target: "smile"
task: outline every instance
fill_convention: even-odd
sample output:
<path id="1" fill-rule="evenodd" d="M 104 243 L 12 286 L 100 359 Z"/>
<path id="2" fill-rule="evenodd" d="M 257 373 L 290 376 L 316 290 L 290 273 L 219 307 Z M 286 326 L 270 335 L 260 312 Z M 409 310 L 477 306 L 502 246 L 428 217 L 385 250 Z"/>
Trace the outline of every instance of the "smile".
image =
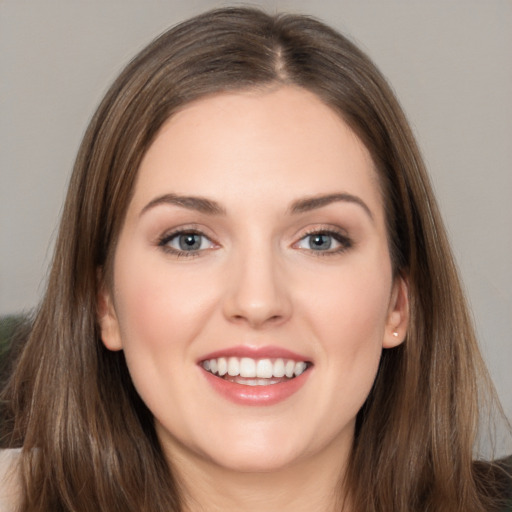
<path id="1" fill-rule="evenodd" d="M 310 378 L 314 364 L 308 357 L 282 347 L 268 345 L 260 347 L 254 347 L 241 345 L 219 350 L 205 355 L 197 361 L 197 365 L 211 390 L 222 397 L 235 404 L 246 406 L 269 406 L 277 404 L 290 398 L 300 390 Z"/>
<path id="2" fill-rule="evenodd" d="M 246 357 L 220 357 L 208 359 L 201 362 L 201 366 L 208 372 L 225 380 L 239 384 L 250 386 L 265 386 L 282 383 L 299 376 L 308 368 L 308 363 L 304 361 L 296 361 L 292 359 L 279 358 L 269 359 L 271 358 L 257 359 Z"/>

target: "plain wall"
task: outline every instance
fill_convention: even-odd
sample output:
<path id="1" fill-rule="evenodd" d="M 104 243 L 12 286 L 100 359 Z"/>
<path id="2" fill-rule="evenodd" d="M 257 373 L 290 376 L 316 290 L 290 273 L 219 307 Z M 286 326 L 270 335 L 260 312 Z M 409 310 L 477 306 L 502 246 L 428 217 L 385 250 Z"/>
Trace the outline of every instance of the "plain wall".
<path id="1" fill-rule="evenodd" d="M 433 181 L 473 311 L 483 350 L 508 416 L 512 418 L 512 134 L 512 6 L 511 0 L 416 0 L 351 0 L 251 2 L 272 12 L 283 10 L 313 14 L 351 36 L 375 61 L 394 87 L 417 135 Z M 168 27 L 207 8 L 223 6 L 227 2 L 166 0 L 31 0 L 0 0 L 0 315 L 31 310 L 41 297 L 65 190 L 77 148 L 88 121 L 106 89 L 127 61 L 153 38 Z"/>

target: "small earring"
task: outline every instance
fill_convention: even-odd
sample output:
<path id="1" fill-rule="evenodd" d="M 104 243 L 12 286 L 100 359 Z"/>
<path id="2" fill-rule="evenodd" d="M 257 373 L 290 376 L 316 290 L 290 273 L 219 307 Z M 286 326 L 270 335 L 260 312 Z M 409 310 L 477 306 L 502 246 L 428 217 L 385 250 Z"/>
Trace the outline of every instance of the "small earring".
<path id="1" fill-rule="evenodd" d="M 393 336 L 395 337 L 399 337 L 397 336 L 399 335 L 397 331 L 395 331 L 394 333 L 393 331 Z"/>

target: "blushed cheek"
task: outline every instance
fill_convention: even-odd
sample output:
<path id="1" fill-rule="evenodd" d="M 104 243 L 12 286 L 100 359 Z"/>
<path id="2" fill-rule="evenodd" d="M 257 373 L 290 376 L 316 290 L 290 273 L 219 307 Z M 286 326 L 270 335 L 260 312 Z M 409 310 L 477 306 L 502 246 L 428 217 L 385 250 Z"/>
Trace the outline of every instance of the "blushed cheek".
<path id="1" fill-rule="evenodd" d="M 125 348 L 129 348 L 133 342 L 150 346 L 165 343 L 166 338 L 163 334 L 173 322 L 171 311 L 168 306 L 168 300 L 162 292 L 162 284 L 155 286 L 151 277 L 142 274 L 127 276 L 124 281 L 120 278 L 123 287 L 119 291 L 119 298 L 118 302 L 119 316 Z"/>
<path id="2" fill-rule="evenodd" d="M 127 345 L 136 344 L 142 349 L 159 353 L 164 351 L 169 352 L 190 343 L 200 330 L 216 299 L 214 286 L 205 286 L 203 278 L 191 276 L 184 272 L 171 272 L 165 264 L 146 265 L 136 274 L 119 274 L 119 282 L 124 284 L 119 291 L 120 322 Z M 131 265 L 127 268 L 137 268 Z"/>
<path id="3" fill-rule="evenodd" d="M 118 288 L 118 304 L 119 318 L 126 362 L 135 387 L 144 401 L 152 411 L 158 410 L 158 405 L 168 395 L 169 375 L 176 375 L 180 365 L 180 340 L 183 336 L 183 322 L 180 322 L 180 316 L 176 309 L 178 300 L 173 298 L 172 292 L 166 284 L 165 280 L 157 279 L 158 273 L 142 270 L 136 274 L 118 274 L 122 287 Z"/>
<path id="4" fill-rule="evenodd" d="M 346 282 L 338 287 L 333 288 L 330 295 L 326 299 L 324 305 L 325 311 L 329 311 L 330 324 L 334 326 L 337 322 L 344 331 L 365 337 L 373 330 L 384 326 L 388 308 L 388 287 L 378 282 L 367 278 L 363 280 L 359 279 L 351 283 Z"/>
<path id="5" fill-rule="evenodd" d="M 337 359 L 340 363 L 337 370 L 342 377 L 338 380 L 338 393 L 347 396 L 350 403 L 349 409 L 355 415 L 365 401 L 373 385 L 378 368 L 382 352 L 382 345 L 386 313 L 385 305 L 378 296 L 369 297 L 365 293 L 352 297 L 350 313 L 343 318 L 342 334 L 338 336 L 336 347 L 332 346 L 332 352 L 337 354 Z M 337 336 L 332 332 L 334 341 Z"/>
<path id="6" fill-rule="evenodd" d="M 322 340 L 327 353 L 335 355 L 349 373 L 356 371 L 359 366 L 364 373 L 366 366 L 371 374 L 378 364 L 380 357 L 389 304 L 390 285 L 387 279 L 376 272 L 353 272 L 350 278 L 343 279 L 343 284 L 333 285 L 329 288 L 329 293 L 325 293 L 322 301 L 317 300 L 317 309 L 318 317 L 316 323 L 319 331 L 318 336 Z"/>

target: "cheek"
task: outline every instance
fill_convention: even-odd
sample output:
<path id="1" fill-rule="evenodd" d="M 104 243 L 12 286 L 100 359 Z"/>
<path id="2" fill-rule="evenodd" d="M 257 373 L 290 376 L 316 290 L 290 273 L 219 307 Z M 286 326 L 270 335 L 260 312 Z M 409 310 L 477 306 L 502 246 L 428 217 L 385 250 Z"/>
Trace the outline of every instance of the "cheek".
<path id="1" fill-rule="evenodd" d="M 188 396 L 192 383 L 186 372 L 190 368 L 191 350 L 194 341 L 205 324 L 214 304 L 210 287 L 205 287 L 203 279 L 194 279 L 190 273 L 173 271 L 170 265 L 161 256 L 151 259 L 145 254 L 145 260 L 132 253 L 129 257 L 119 259 L 116 269 L 116 309 L 122 343 L 127 365 L 135 387 L 146 404 L 157 418 L 163 414 L 162 404 L 167 404 L 170 409 L 178 407 L 182 396 Z"/>
<path id="2" fill-rule="evenodd" d="M 364 402 L 373 384 L 382 352 L 382 345 L 388 313 L 391 284 L 391 272 L 387 273 L 385 267 L 372 267 L 344 272 L 318 283 L 323 286 L 323 293 L 315 293 L 313 308 L 304 303 L 303 314 L 314 328 L 314 335 L 319 341 L 319 361 L 329 385 L 324 388 L 331 391 L 325 400 L 331 400 L 331 412 L 337 410 L 339 415 L 350 417 L 355 415 Z"/>
<path id="3" fill-rule="evenodd" d="M 362 291 L 358 293 L 353 293 L 348 297 L 337 297 L 325 306 L 329 319 L 325 322 L 321 336 L 323 340 L 325 353 L 330 355 L 332 361 L 329 366 L 336 374 L 340 387 L 346 390 L 350 388 L 355 392 L 359 389 L 369 391 L 375 375 L 381 355 L 386 316 L 385 302 L 374 294 L 369 294 Z"/>
<path id="4" fill-rule="evenodd" d="M 188 272 L 175 272 L 163 257 L 149 259 L 145 253 L 145 263 L 133 253 L 124 258 L 120 258 L 116 270 L 116 308 L 124 354 L 129 371 L 136 389 L 153 414 L 158 418 L 168 410 L 179 409 L 182 397 L 191 395 L 194 382 L 189 375 L 193 354 L 194 341 L 208 322 L 215 305 L 211 287 L 204 286 L 205 280 Z M 163 409 L 161 404 L 167 404 Z"/>
<path id="5" fill-rule="evenodd" d="M 192 339 L 201 324 L 201 317 L 208 312 L 214 299 L 210 287 L 204 286 L 204 281 L 186 272 L 177 272 L 159 255 L 153 258 L 145 257 L 144 261 L 133 255 L 118 263 L 116 279 L 120 284 L 116 289 L 116 306 L 125 350 L 130 350 L 132 345 L 137 345 L 148 350 L 169 350 Z"/>
<path id="6" fill-rule="evenodd" d="M 304 293 L 301 301 L 304 314 L 309 316 L 316 327 L 321 333 L 320 338 L 332 345 L 332 350 L 342 349 L 344 347 L 348 350 L 357 350 L 368 343 L 381 343 L 388 314 L 392 280 L 390 271 L 386 265 L 367 265 L 356 268 L 348 267 L 342 268 L 337 272 L 324 275 L 315 275 L 315 287 L 308 286 L 309 293 Z"/>

